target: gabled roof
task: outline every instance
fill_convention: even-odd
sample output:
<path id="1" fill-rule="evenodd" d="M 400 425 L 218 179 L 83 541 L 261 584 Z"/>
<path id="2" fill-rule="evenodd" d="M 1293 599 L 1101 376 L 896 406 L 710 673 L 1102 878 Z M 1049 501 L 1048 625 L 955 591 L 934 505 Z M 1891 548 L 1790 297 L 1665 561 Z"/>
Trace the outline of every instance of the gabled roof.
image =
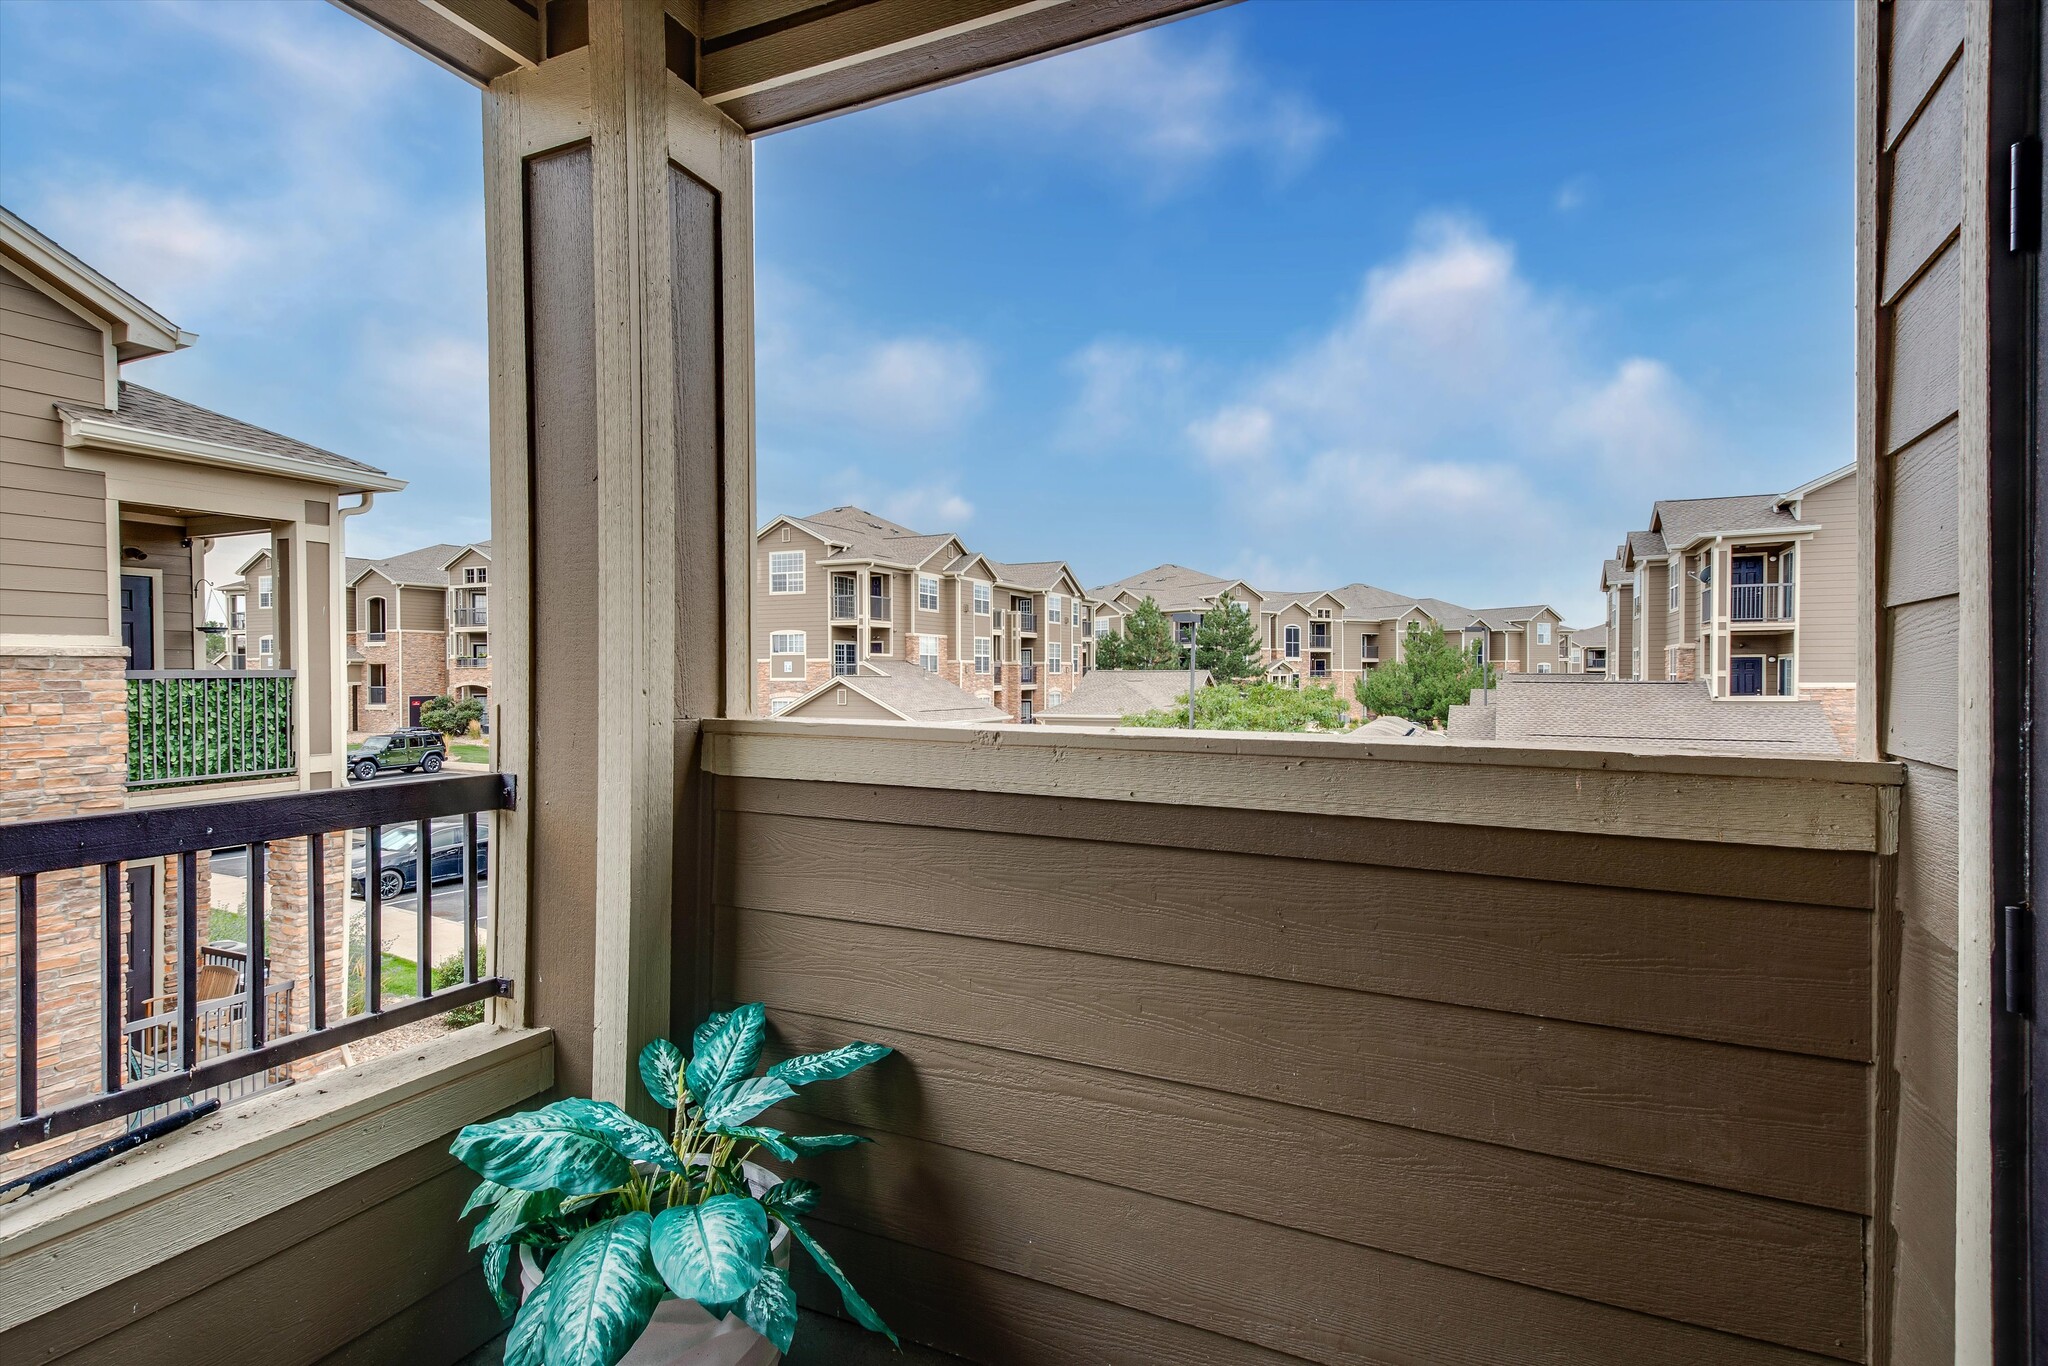
<path id="1" fill-rule="evenodd" d="M 1600 625 L 1586 628 L 1571 628 L 1569 632 L 1572 644 L 1581 648 L 1601 649 L 1607 646 L 1607 628 L 1604 623 Z"/>
<path id="2" fill-rule="evenodd" d="M 824 527 L 829 527 L 871 538 L 883 538 L 916 536 L 920 534 L 909 528 L 852 505 L 843 505 L 810 515 L 802 520 Z"/>
<path id="3" fill-rule="evenodd" d="M 1856 474 L 1857 464 L 1851 462 L 1785 493 L 1779 496 L 1778 502 L 1781 507 L 1787 507 L 1798 502 L 1806 496 Z"/>
<path id="4" fill-rule="evenodd" d="M 907 660 L 865 660 L 857 674 L 832 677 L 784 710 L 785 717 L 795 714 L 820 697 L 843 685 L 903 720 L 937 724 L 973 725 L 1009 722 L 1008 715 Z"/>
<path id="5" fill-rule="evenodd" d="M 168 353 L 190 345 L 197 339 L 5 208 L 0 206 L 0 260 L 68 298 L 77 307 L 103 321 L 111 332 L 117 358 L 121 361 Z"/>
<path id="6" fill-rule="evenodd" d="M 1040 591 L 1050 591 L 1058 587 L 1063 575 L 1078 591 L 1078 581 L 1064 561 L 1049 561 L 1010 563 L 986 560 L 1000 584 Z"/>
<path id="7" fill-rule="evenodd" d="M 491 558 L 491 543 L 489 539 L 466 544 L 441 567 L 445 569 L 450 568 L 465 555 L 473 551 L 480 555 L 487 560 Z"/>
<path id="8" fill-rule="evenodd" d="M 1620 558 L 1607 559 L 1603 564 L 1601 588 L 1603 592 L 1622 585 L 1628 577 Z"/>
<path id="9" fill-rule="evenodd" d="M 250 570 L 260 562 L 271 557 L 273 551 L 267 546 L 258 550 L 242 563 L 235 572 L 244 582 Z"/>
<path id="10" fill-rule="evenodd" d="M 1702 539 L 1723 533 L 1798 527 L 1798 521 L 1782 505 L 1777 494 L 1762 494 L 1725 497 L 1659 501 L 1654 504 L 1650 532 L 1660 536 L 1663 547 L 1683 549 Z"/>
<path id="11" fill-rule="evenodd" d="M 1491 740 L 1539 746 L 1588 746 L 1642 753 L 1842 754 L 1841 744 L 1820 703 L 1812 700 L 1713 699 L 1703 682 L 1616 682 L 1579 674 L 1503 674 L 1493 698 Z M 1450 731 L 1458 740 L 1462 717 L 1454 711 Z"/>
<path id="12" fill-rule="evenodd" d="M 343 491 L 396 491 L 407 484 L 369 465 L 124 380 L 119 383 L 116 410 L 68 401 L 54 405 L 63 417 L 66 446 L 97 446 L 253 470 L 336 485 Z"/>
<path id="13" fill-rule="evenodd" d="M 1185 670 L 1105 670 L 1097 669 L 1080 678 L 1058 706 L 1044 708 L 1040 715 L 1056 719 L 1107 718 L 1111 724 L 1125 716 L 1172 706 L 1185 696 L 1189 687 L 1189 673 Z M 1206 686 L 1211 682 L 1207 671 L 1197 671 L 1196 686 Z"/>
<path id="14" fill-rule="evenodd" d="M 358 559 L 351 557 L 348 561 L 348 582 L 351 586 L 373 570 L 396 585 L 444 588 L 450 583 L 447 567 L 468 548 L 444 543 L 436 544 L 383 559 Z"/>
<path id="15" fill-rule="evenodd" d="M 1668 553 L 1664 538 L 1657 531 L 1629 531 L 1626 542 L 1626 561 L 1664 557 Z"/>

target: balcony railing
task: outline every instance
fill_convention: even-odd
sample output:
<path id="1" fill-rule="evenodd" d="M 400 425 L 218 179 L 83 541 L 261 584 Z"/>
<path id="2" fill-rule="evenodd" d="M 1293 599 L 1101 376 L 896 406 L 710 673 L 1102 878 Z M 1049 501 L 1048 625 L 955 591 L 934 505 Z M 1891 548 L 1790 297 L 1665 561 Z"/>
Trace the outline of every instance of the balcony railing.
<path id="1" fill-rule="evenodd" d="M 1091 640 L 1095 635 L 1093 618 L 1082 618 L 1079 624 L 1082 638 Z"/>
<path id="2" fill-rule="evenodd" d="M 246 629 L 246 612 L 236 612 L 231 615 L 230 629 L 240 631 Z"/>
<path id="3" fill-rule="evenodd" d="M 127 674 L 128 786 L 136 789 L 281 776 L 295 772 L 294 729 L 294 672 L 286 670 L 257 672 L 147 671 Z"/>
<path id="4" fill-rule="evenodd" d="M 835 592 L 831 598 L 831 620 L 836 621 L 853 621 L 858 619 L 858 599 L 856 594 L 849 592 L 844 594 Z"/>
<path id="5" fill-rule="evenodd" d="M 888 597 L 871 595 L 869 602 L 869 618 L 873 621 L 887 622 L 891 620 L 891 603 Z"/>
<path id="6" fill-rule="evenodd" d="M 998 687 L 1003 685 L 1005 674 L 1005 665 L 1003 661 L 995 661 L 992 666 L 994 685 Z"/>
<path id="7" fill-rule="evenodd" d="M 1730 589 L 1730 619 L 1737 622 L 1793 621 L 1795 613 L 1795 584 L 1791 582 L 1767 582 L 1754 584 L 1731 584 Z"/>
<path id="8" fill-rule="evenodd" d="M 13 882 L 15 1116 L 0 1127 L 0 1154 L 201 1095 L 353 1042 L 511 990 L 508 979 L 478 977 L 478 813 L 513 808 L 516 780 L 497 773 L 0 825 L 0 878 Z M 434 819 L 462 817 L 462 983 L 436 991 L 432 982 L 433 879 L 418 879 L 416 999 L 385 1007 L 382 971 L 365 972 L 362 1013 L 329 1019 L 328 936 L 348 929 L 330 925 L 328 859 L 349 860 L 349 830 L 364 828 L 364 944 L 382 946 L 383 827 L 412 824 L 415 850 L 431 850 Z M 40 1110 L 39 1066 L 19 1060 L 90 1057 L 94 1039 L 61 1039 L 61 1049 L 38 1051 L 45 964 L 38 960 L 39 919 L 62 927 L 97 922 L 98 1094 Z M 126 1020 L 122 957 L 123 863 L 174 858 L 177 983 L 168 1008 Z M 232 998 L 199 1000 L 202 963 L 199 857 L 210 850 L 245 846 L 248 938 L 241 982 Z M 308 1029 L 291 1034 L 290 982 L 269 982 L 269 924 L 300 909 L 280 904 L 276 918 L 267 909 L 269 854 L 278 841 L 304 841 Z M 84 989 L 79 963 L 62 954 L 49 968 L 53 998 L 70 1006 Z M 96 868 L 97 882 L 57 875 Z M 252 1013 L 245 1008 L 252 993 L 270 1006 Z M 280 991 L 288 1009 L 275 1014 Z"/>
<path id="9" fill-rule="evenodd" d="M 1319 631 L 1311 631 L 1309 646 L 1310 650 L 1327 650 L 1331 648 L 1331 639 L 1327 630 Z"/>
<path id="10" fill-rule="evenodd" d="M 128 1083 L 146 1082 L 178 1072 L 182 1053 L 182 1014 L 172 1005 L 124 1026 L 125 1079 Z M 249 1049 L 251 1034 L 246 991 L 239 988 L 237 994 L 198 1002 L 194 1027 L 198 1064 L 203 1065 Z M 277 1066 L 178 1098 L 195 1103 L 212 1098 L 225 1102 L 261 1092 L 288 1080 L 287 1069 Z M 277 1039 L 290 1034 L 296 982 L 287 981 L 270 985 L 265 991 L 265 1022 L 260 1034 Z M 153 1120 L 181 1106 L 174 1101 L 127 1116 L 131 1127 Z"/>
<path id="11" fill-rule="evenodd" d="M 481 669 L 489 667 L 489 657 L 484 655 L 455 655 L 451 661 L 452 667 L 459 668 Z"/>
<path id="12" fill-rule="evenodd" d="M 1037 617 L 1034 611 L 1027 609 L 1016 609 L 1015 614 L 1017 629 L 1020 633 L 1033 634 L 1037 633 Z"/>
<path id="13" fill-rule="evenodd" d="M 1029 663 L 1018 665 L 1019 681 L 1022 686 L 1035 686 L 1038 680 L 1037 664 Z"/>
<path id="14" fill-rule="evenodd" d="M 480 628 L 488 626 L 488 612 L 486 607 L 473 607 L 471 608 L 457 608 L 452 610 L 453 624 L 459 628 Z"/>

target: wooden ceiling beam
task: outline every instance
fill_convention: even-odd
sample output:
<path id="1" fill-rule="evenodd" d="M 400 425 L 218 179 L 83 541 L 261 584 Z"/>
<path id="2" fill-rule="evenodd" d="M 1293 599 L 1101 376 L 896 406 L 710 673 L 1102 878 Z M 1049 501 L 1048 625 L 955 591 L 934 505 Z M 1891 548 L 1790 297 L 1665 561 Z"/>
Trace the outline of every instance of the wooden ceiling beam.
<path id="1" fill-rule="evenodd" d="M 524 8 L 513 0 L 419 0 L 424 6 L 484 44 L 523 67 L 537 67 L 542 59 L 541 27 L 537 9 Z"/>

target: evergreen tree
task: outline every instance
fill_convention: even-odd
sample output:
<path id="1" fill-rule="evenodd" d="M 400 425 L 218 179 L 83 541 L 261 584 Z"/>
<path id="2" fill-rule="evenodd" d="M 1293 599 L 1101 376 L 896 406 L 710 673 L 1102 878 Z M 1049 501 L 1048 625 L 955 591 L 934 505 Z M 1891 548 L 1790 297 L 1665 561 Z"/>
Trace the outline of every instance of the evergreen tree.
<path id="1" fill-rule="evenodd" d="M 1195 644 L 1197 667 L 1208 671 L 1215 684 L 1238 684 L 1256 680 L 1261 674 L 1257 628 L 1247 607 L 1236 602 L 1226 592 L 1218 601 L 1217 606 L 1204 616 L 1198 629 Z"/>
<path id="2" fill-rule="evenodd" d="M 1265 682 L 1202 688 L 1195 697 L 1196 729 L 1282 732 L 1341 731 L 1346 725 L 1346 704 L 1330 688 L 1312 685 L 1300 688 Z M 1122 726 L 1154 728 L 1187 728 L 1189 703 L 1184 692 L 1173 706 L 1123 717 Z"/>
<path id="3" fill-rule="evenodd" d="M 1381 664 L 1355 685 L 1356 697 L 1369 714 L 1392 715 L 1440 727 L 1446 720 L 1451 705 L 1469 701 L 1472 690 L 1491 684 L 1490 673 L 1477 657 L 1477 648 L 1461 649 L 1451 644 L 1441 626 L 1432 622 L 1426 629 L 1411 622 L 1404 643 L 1402 660 Z"/>
<path id="4" fill-rule="evenodd" d="M 1095 669 L 1116 670 L 1124 668 L 1125 642 L 1122 632 L 1104 631 L 1098 626 L 1095 650 Z"/>
<path id="5" fill-rule="evenodd" d="M 1149 596 L 1132 612 L 1125 625 L 1121 667 L 1127 669 L 1170 669 L 1184 666 L 1182 649 L 1175 638 L 1174 624 L 1163 613 L 1154 599 Z"/>

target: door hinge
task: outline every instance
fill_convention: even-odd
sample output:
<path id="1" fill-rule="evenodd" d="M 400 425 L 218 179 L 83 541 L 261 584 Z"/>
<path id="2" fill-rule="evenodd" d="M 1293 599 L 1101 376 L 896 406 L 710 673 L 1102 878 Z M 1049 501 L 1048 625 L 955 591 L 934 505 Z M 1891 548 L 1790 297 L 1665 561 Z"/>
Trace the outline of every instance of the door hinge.
<path id="1" fill-rule="evenodd" d="M 2032 1001 L 2031 912 L 2026 903 L 2004 906 L 2001 918 L 1999 952 L 2002 968 L 2000 1005 L 2008 1013 L 2023 1017 L 2031 1016 Z"/>
<path id="2" fill-rule="evenodd" d="M 2031 254 L 2040 251 L 2041 207 L 2041 143 L 2030 136 L 2010 145 L 2009 156 L 2008 246 L 2011 254 Z"/>

